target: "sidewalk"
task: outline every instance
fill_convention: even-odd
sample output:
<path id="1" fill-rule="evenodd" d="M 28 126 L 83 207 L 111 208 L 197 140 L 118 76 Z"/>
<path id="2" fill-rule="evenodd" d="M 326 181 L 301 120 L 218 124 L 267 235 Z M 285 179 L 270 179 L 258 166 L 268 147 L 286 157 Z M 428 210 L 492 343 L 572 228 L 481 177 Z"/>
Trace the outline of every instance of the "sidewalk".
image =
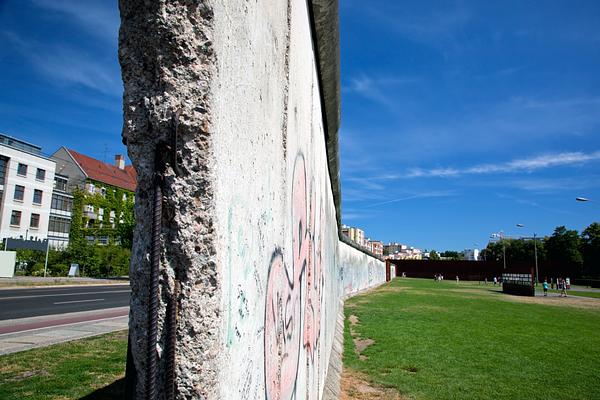
<path id="1" fill-rule="evenodd" d="M 87 337 L 99 335 L 128 328 L 128 320 L 129 306 L 104 310 L 89 311 L 49 316 L 46 316 L 0 321 L 0 355 L 3 355 Z"/>
<path id="2" fill-rule="evenodd" d="M 0 289 L 29 288 L 33 288 L 37 286 L 42 287 L 77 285 L 100 285 L 117 284 L 128 285 L 130 281 L 126 278 L 115 278 L 111 279 L 79 277 L 48 277 L 16 276 L 11 278 L 0 278 Z"/>

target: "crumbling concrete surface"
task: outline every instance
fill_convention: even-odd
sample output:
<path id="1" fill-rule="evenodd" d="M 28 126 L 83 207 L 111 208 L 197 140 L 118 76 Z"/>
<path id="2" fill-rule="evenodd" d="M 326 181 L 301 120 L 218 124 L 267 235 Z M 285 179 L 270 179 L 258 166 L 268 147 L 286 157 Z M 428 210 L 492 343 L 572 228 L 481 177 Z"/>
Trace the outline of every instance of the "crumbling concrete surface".
<path id="1" fill-rule="evenodd" d="M 180 399 L 215 398 L 216 379 L 217 335 L 216 327 L 220 318 L 219 297 L 220 287 L 214 260 L 212 179 L 209 167 L 212 163 L 209 87 L 216 68 L 211 39 L 213 12 L 208 1 L 151 0 L 121 0 L 119 4 L 121 15 L 119 54 L 125 91 L 123 139 L 138 176 L 138 187 L 136 193 L 136 227 L 130 275 L 132 288 L 130 320 L 131 348 L 137 373 L 136 397 L 142 398 L 145 383 L 148 296 L 152 214 L 152 199 L 154 191 L 156 159 L 171 159 L 162 184 L 165 198 L 163 208 L 160 289 L 158 353 L 164 356 L 165 340 L 164 318 L 166 304 L 171 294 L 175 277 L 181 282 L 177 336 L 176 390 Z M 163 396 L 164 357 L 159 357 L 158 392 Z M 177 172 L 173 168 L 173 157 L 169 158 L 169 151 L 177 154 Z"/>

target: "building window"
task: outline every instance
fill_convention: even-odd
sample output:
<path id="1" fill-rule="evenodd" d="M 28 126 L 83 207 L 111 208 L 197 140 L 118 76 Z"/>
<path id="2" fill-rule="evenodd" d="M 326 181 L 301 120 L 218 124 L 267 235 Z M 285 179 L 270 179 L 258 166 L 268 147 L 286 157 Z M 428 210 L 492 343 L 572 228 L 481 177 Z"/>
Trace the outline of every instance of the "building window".
<path id="1" fill-rule="evenodd" d="M 54 189 L 65 192 L 67 191 L 67 188 L 68 180 L 64 178 L 58 177 L 55 176 L 54 185 Z"/>
<path id="2" fill-rule="evenodd" d="M 30 227 L 33 228 L 38 228 L 39 226 L 40 218 L 40 214 L 31 213 L 30 223 Z"/>
<path id="3" fill-rule="evenodd" d="M 98 242 L 102 245 L 108 245 L 109 241 L 109 237 L 107 236 L 100 236 Z"/>
<path id="4" fill-rule="evenodd" d="M 87 190 L 90 194 L 94 194 L 95 192 L 95 185 L 92 183 L 88 183 L 87 186 Z"/>
<path id="5" fill-rule="evenodd" d="M 44 181 L 45 179 L 46 171 L 43 169 L 37 168 L 36 177 L 36 179 L 40 181 Z"/>
<path id="6" fill-rule="evenodd" d="M 11 216 L 11 220 L 10 224 L 13 226 L 20 226 L 21 216 L 21 211 L 19 211 L 13 210 Z"/>
<path id="7" fill-rule="evenodd" d="M 24 195 L 25 187 L 20 185 L 15 185 L 14 196 L 14 200 L 21 201 L 23 201 L 24 197 Z"/>
<path id="8" fill-rule="evenodd" d="M 34 191 L 33 199 L 33 203 L 36 204 L 41 204 L 42 202 L 42 197 L 43 193 L 42 190 L 36 189 Z"/>
<path id="9" fill-rule="evenodd" d="M 4 156 L 0 156 L 0 185 L 3 185 L 5 181 L 6 174 L 8 163 L 9 158 L 8 158 Z"/>
<path id="10" fill-rule="evenodd" d="M 49 226 L 48 228 L 49 232 L 65 234 L 69 234 L 70 230 L 71 221 L 67 218 L 63 218 L 54 216 L 50 216 L 49 221 Z"/>
<path id="11" fill-rule="evenodd" d="M 72 212 L 73 199 L 72 198 L 57 194 L 52 194 L 51 207 L 52 210 L 55 210 L 68 212 Z"/>
<path id="12" fill-rule="evenodd" d="M 26 176 L 27 174 L 27 169 L 29 167 L 25 164 L 19 163 L 18 165 L 17 174 L 20 176 Z"/>
<path id="13" fill-rule="evenodd" d="M 94 206 L 90 204 L 86 204 L 88 205 L 85 205 L 85 211 L 92 213 L 94 212 Z"/>

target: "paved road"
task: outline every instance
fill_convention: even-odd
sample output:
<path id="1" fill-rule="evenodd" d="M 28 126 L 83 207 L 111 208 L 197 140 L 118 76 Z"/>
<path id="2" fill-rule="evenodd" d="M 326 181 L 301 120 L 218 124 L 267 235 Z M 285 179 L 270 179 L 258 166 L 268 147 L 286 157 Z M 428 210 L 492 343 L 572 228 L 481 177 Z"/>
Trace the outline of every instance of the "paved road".
<path id="1" fill-rule="evenodd" d="M 130 290 L 129 285 L 108 285 L 104 286 L 88 285 L 80 286 L 21 289 L 8 289 L 0 290 L 0 321 L 14 319 L 61 314 L 76 312 L 106 309 L 129 306 Z"/>

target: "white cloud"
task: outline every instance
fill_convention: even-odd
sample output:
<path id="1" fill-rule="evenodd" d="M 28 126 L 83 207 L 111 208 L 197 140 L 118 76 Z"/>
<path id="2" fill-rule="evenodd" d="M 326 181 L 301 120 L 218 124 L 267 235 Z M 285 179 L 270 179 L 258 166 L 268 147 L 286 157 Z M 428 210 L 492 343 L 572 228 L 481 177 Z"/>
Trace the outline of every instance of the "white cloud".
<path id="1" fill-rule="evenodd" d="M 518 159 L 512 160 L 504 163 L 492 164 L 482 164 L 464 168 L 438 168 L 428 169 L 416 168 L 409 171 L 404 177 L 409 178 L 434 177 L 454 177 L 464 175 L 472 175 L 498 173 L 530 172 L 541 169 L 563 166 L 577 165 L 600 160 L 600 151 L 590 153 L 576 152 L 566 152 L 536 156 L 530 158 Z M 397 175 L 396 178 L 401 178 L 403 175 Z"/>

